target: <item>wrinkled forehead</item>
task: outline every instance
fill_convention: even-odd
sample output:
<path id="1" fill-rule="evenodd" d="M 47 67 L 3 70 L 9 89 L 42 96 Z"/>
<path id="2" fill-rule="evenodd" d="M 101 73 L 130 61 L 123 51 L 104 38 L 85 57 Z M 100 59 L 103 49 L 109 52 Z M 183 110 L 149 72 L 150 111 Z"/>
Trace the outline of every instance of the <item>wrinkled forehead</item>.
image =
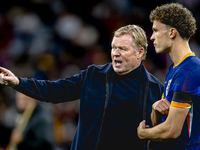
<path id="1" fill-rule="evenodd" d="M 128 45 L 133 44 L 133 37 L 129 34 L 125 34 L 118 36 L 114 36 L 111 44 L 113 45 L 114 44 Z"/>

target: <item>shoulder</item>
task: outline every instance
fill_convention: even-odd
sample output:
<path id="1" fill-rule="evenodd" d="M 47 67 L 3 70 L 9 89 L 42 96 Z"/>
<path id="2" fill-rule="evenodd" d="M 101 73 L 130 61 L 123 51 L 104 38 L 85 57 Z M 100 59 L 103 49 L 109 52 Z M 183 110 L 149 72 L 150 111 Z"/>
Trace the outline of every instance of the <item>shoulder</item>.
<path id="1" fill-rule="evenodd" d="M 105 73 L 109 72 L 112 68 L 112 63 L 106 63 L 108 64 L 100 65 L 96 65 L 92 64 L 94 65 L 89 65 L 87 69 L 89 71 L 97 71 L 101 73 Z"/>
<path id="2" fill-rule="evenodd" d="M 84 78 L 86 75 L 86 77 L 90 76 L 89 77 L 93 75 L 96 75 L 100 73 L 105 73 L 109 71 L 109 69 L 110 71 L 112 67 L 112 63 L 106 63 L 108 64 L 101 65 L 97 65 L 93 64 L 88 66 L 87 68 L 82 70 L 78 73 L 74 75 L 73 76 L 73 77 L 80 78 Z"/>
<path id="3" fill-rule="evenodd" d="M 188 59 L 184 65 L 183 66 L 183 67 L 188 68 L 197 68 L 195 67 L 200 68 L 200 59 L 198 57 L 194 56 L 189 58 Z"/>
<path id="4" fill-rule="evenodd" d="M 151 82 L 155 84 L 158 84 L 159 86 L 163 86 L 163 85 L 159 79 L 146 70 L 146 69 L 143 65 L 143 71 L 144 69 L 143 73 L 144 71 L 144 76 L 146 77 L 147 81 Z"/>
<path id="5" fill-rule="evenodd" d="M 150 73 L 149 73 L 152 80 L 153 81 L 155 82 L 151 82 L 159 86 L 159 88 L 163 90 L 164 87 L 161 81 L 153 75 Z"/>
<path id="6" fill-rule="evenodd" d="M 193 76 L 198 78 L 199 80 L 200 78 L 200 70 L 199 72 L 200 68 L 200 59 L 198 57 L 194 56 L 195 57 L 192 57 L 189 59 L 188 60 L 184 65 L 180 67 L 178 74 L 180 75 L 181 74 L 186 74 L 191 77 L 193 77 Z"/>

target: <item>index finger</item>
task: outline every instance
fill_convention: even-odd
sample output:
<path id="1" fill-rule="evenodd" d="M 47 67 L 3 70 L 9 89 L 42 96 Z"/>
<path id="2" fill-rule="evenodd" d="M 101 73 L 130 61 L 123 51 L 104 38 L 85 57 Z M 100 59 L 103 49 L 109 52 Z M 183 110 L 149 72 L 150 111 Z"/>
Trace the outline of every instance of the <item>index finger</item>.
<path id="1" fill-rule="evenodd" d="M 7 70 L 7 69 L 0 66 L 0 71 L 2 72 L 6 72 Z"/>

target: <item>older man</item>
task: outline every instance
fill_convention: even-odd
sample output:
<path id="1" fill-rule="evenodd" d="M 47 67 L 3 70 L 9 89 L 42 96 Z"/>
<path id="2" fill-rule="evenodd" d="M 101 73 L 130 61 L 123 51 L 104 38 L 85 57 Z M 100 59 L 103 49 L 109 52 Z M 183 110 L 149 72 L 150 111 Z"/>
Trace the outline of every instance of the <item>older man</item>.
<path id="1" fill-rule="evenodd" d="M 148 72 L 143 65 L 142 60 L 145 59 L 147 50 L 147 42 L 146 35 L 143 29 L 136 25 L 127 25 L 115 31 L 112 43 L 112 48 L 111 52 L 112 62 L 107 64 L 98 66 L 92 65 L 85 70 L 83 70 L 73 76 L 55 81 L 50 81 L 22 78 L 18 78 L 10 71 L 4 68 L 0 68 L 1 72 L 0 77 L 1 84 L 7 85 L 29 96 L 42 101 L 57 103 L 65 102 L 75 100 L 80 98 L 80 112 L 77 130 L 71 149 L 74 150 L 123 150 L 137 150 L 146 149 L 146 141 L 140 141 L 137 135 L 137 127 L 144 118 L 151 125 L 150 116 L 152 105 L 156 100 L 160 99 L 163 91 L 163 87 L 159 80 Z"/>

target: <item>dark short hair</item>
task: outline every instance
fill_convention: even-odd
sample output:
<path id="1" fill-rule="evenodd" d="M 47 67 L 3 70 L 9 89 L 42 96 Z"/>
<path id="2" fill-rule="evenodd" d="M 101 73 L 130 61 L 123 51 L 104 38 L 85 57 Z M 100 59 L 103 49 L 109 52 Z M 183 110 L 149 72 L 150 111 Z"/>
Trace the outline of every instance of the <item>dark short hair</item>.
<path id="1" fill-rule="evenodd" d="M 162 23 L 170 26 L 176 28 L 180 35 L 183 39 L 189 39 L 195 32 L 197 28 L 196 27 L 196 21 L 191 12 L 181 4 L 177 3 L 170 3 L 168 4 L 163 4 L 165 5 L 158 6 L 153 10 L 151 12 L 149 17 L 151 22 L 156 21 L 158 21 Z"/>

